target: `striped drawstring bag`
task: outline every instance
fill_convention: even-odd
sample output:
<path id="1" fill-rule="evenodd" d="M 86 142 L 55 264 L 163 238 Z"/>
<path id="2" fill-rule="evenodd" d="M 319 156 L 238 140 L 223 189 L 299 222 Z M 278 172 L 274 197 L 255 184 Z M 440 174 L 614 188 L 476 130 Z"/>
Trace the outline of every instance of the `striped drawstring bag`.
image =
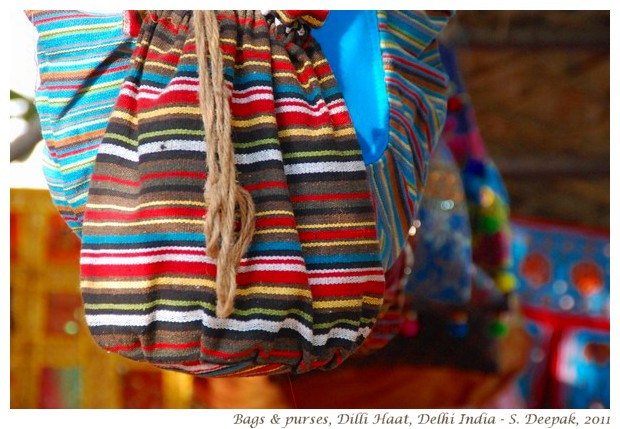
<path id="1" fill-rule="evenodd" d="M 301 11 L 262 13 L 255 11 L 149 11 L 141 14 L 141 25 L 131 65 L 97 154 L 84 216 L 81 259 L 81 283 L 86 319 L 94 339 L 105 349 L 161 367 L 205 376 L 252 375 L 334 368 L 355 351 L 369 335 L 382 303 L 385 283 L 369 181 L 351 120 L 329 65 L 311 34 L 311 28 L 322 24 L 325 13 Z"/>

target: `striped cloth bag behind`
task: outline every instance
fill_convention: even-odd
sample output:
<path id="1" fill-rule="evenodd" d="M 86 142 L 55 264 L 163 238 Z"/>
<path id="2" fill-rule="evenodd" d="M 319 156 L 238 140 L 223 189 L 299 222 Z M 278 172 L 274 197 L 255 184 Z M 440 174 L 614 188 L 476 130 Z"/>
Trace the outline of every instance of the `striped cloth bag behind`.
<path id="1" fill-rule="evenodd" d="M 385 285 L 370 191 L 362 156 L 348 112 L 330 68 L 310 33 L 311 21 L 296 16 L 287 26 L 284 15 L 239 11 L 194 12 L 190 11 L 149 11 L 144 17 L 131 66 L 97 156 L 83 226 L 81 261 L 82 290 L 87 322 L 95 340 L 105 349 L 162 367 L 206 376 L 249 375 L 334 368 L 358 348 L 371 331 L 382 302 Z M 230 147 L 221 146 L 227 130 L 218 128 L 230 107 L 234 156 L 230 169 Z M 254 227 L 251 243 L 238 262 L 229 256 L 244 248 L 240 243 Z M 222 72 L 226 87 L 203 83 L 216 80 Z M 231 103 L 217 103 L 228 90 Z M 201 63 L 204 49 L 208 49 L 208 64 Z M 217 58 L 221 53 L 223 68 L 218 67 Z"/>
<path id="2" fill-rule="evenodd" d="M 40 83 L 35 92 L 35 101 L 41 124 L 43 137 L 46 143 L 43 148 L 43 169 L 53 201 L 63 218 L 77 235 L 81 235 L 82 222 L 95 158 L 100 143 L 129 65 L 134 46 L 134 39 L 123 30 L 123 15 L 119 13 L 113 14 L 100 14 L 61 10 L 26 10 L 26 14 L 36 30 L 38 35 L 37 56 Z"/>

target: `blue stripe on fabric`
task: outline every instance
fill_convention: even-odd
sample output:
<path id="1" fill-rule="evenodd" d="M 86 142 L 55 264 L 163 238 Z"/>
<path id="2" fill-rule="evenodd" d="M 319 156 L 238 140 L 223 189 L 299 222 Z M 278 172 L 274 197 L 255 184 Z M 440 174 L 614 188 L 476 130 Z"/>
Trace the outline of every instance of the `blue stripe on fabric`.
<path id="1" fill-rule="evenodd" d="M 127 235 L 107 236 L 86 236 L 82 239 L 84 244 L 121 244 L 125 243 L 130 244 L 148 243 L 157 242 L 175 242 L 182 241 L 205 242 L 205 234 L 195 233 L 173 232 L 175 233 L 162 233 L 140 234 Z"/>

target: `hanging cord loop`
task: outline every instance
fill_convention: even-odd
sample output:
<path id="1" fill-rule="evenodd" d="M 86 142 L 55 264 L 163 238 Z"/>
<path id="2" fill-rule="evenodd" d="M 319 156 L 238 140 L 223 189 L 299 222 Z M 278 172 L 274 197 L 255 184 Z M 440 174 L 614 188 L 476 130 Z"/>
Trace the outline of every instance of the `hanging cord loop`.
<path id="1" fill-rule="evenodd" d="M 199 92 L 200 108 L 205 132 L 206 156 L 208 174 L 204 191 L 204 195 L 207 211 L 204 228 L 206 240 L 206 254 L 217 259 L 216 291 L 217 295 L 216 316 L 226 318 L 233 312 L 236 287 L 236 273 L 242 258 L 251 243 L 255 227 L 254 222 L 255 210 L 251 194 L 237 183 L 235 159 L 232 137 L 232 124 L 229 100 L 231 95 L 224 78 L 224 65 L 220 42 L 219 27 L 215 11 L 194 11 L 194 25 L 199 71 Z M 235 227 L 238 219 L 240 226 L 239 231 Z"/>

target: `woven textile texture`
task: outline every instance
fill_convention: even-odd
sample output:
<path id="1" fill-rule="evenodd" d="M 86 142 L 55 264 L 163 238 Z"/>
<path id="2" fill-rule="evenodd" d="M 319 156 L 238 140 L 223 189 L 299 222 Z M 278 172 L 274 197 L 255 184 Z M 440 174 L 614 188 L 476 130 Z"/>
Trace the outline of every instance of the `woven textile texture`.
<path id="1" fill-rule="evenodd" d="M 364 164 L 350 119 L 330 68 L 308 31 L 289 31 L 268 21 L 258 12 L 217 11 L 226 82 L 232 94 L 232 131 L 239 183 L 251 193 L 256 209 L 256 230 L 253 242 L 239 268 L 234 312 L 227 318 L 215 318 L 215 261 L 205 255 L 204 221 L 205 145 L 197 95 L 198 77 L 192 11 L 167 11 L 149 14 L 143 23 L 131 67 L 98 154 L 85 217 L 82 241 L 82 288 L 87 320 L 94 338 L 105 349 L 161 366 L 202 375 L 249 375 L 287 371 L 304 372 L 319 367 L 334 368 L 361 344 L 369 334 L 382 301 L 384 285 L 371 198 Z"/>
<path id="2" fill-rule="evenodd" d="M 28 10 L 26 14 L 36 29 L 38 36 L 37 57 L 40 80 L 35 96 L 44 139 L 44 171 L 53 201 L 70 227 L 80 236 L 85 205 L 87 200 L 91 174 L 96 154 L 129 64 L 135 41 L 123 32 L 123 14 L 102 15 L 75 11 L 49 10 Z"/>

